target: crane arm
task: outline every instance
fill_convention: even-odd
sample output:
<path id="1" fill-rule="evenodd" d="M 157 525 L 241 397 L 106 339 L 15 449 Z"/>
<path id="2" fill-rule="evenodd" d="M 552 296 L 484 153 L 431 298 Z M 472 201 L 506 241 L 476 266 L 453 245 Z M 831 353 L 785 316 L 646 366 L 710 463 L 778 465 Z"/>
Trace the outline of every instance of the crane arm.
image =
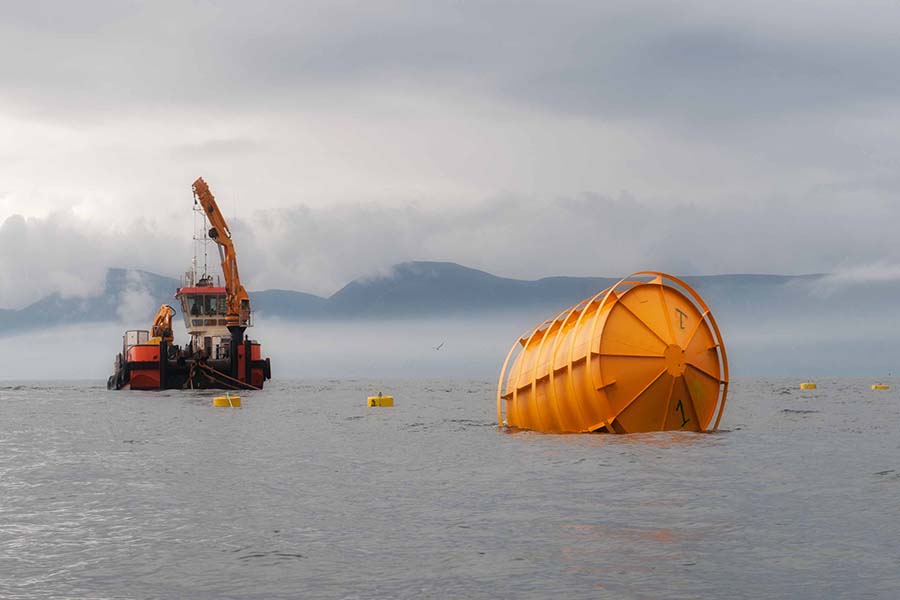
<path id="1" fill-rule="evenodd" d="M 224 278 L 226 285 L 226 325 L 245 327 L 249 325 L 250 315 L 250 304 L 249 295 L 241 283 L 237 263 L 236 253 L 229 228 L 207 184 L 202 178 L 198 178 L 193 184 L 193 191 L 195 198 L 200 204 L 204 211 L 210 224 L 209 236 L 218 246 Z"/>
<path id="2" fill-rule="evenodd" d="M 164 340 L 171 343 L 174 339 L 172 327 L 172 320 L 175 314 L 175 310 L 169 305 L 163 303 L 160 307 L 155 316 L 151 326 L 151 337 L 159 342 L 159 340 Z"/>

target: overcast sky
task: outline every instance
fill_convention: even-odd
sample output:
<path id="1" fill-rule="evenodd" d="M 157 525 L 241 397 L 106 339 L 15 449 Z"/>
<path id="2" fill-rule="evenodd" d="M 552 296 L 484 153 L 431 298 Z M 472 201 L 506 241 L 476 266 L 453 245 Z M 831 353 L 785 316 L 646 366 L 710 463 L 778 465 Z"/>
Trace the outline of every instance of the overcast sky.
<path id="1" fill-rule="evenodd" d="M 692 274 L 736 272 L 816 272 L 900 265 L 896 231 L 900 221 L 900 2 L 882 1 L 524 2 L 83 2 L 6 2 L 0 10 L 0 307 L 18 307 L 51 291 L 82 295 L 97 287 L 107 266 L 137 267 L 176 276 L 190 263 L 191 181 L 203 175 L 232 219 L 242 273 L 251 289 L 286 288 L 329 294 L 353 277 L 379 272 L 404 259 L 450 260 L 508 276 L 533 278 L 557 274 L 614 276 L 645 268 Z"/>

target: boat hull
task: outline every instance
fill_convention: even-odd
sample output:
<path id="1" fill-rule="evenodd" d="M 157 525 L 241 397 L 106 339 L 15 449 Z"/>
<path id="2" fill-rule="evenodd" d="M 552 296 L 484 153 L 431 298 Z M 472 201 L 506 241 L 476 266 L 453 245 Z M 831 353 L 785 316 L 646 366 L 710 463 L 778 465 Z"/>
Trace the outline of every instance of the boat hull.
<path id="1" fill-rule="evenodd" d="M 108 389 L 122 390 L 201 389 L 262 389 L 266 380 L 271 379 L 271 364 L 268 358 L 262 360 L 260 344 L 246 340 L 235 347 L 230 359 L 212 360 L 200 356 L 186 357 L 177 346 L 169 346 L 164 342 L 157 344 L 138 344 L 128 347 L 124 356 L 120 354 L 117 358 L 114 372 L 109 378 L 107 384 Z"/>

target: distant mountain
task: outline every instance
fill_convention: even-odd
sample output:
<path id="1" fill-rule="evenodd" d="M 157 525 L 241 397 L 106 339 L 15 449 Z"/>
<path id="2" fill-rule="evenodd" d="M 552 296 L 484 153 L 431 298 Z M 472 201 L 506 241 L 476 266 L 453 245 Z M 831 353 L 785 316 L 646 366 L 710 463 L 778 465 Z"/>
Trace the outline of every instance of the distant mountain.
<path id="1" fill-rule="evenodd" d="M 0 335 L 33 329 L 72 323 L 113 321 L 119 319 L 130 295 L 142 297 L 146 304 L 153 307 L 146 320 L 150 320 L 159 304 L 172 302 L 173 294 L 179 283 L 175 279 L 142 271 L 113 268 L 108 270 L 103 288 L 98 294 L 88 297 L 65 297 L 58 294 L 52 294 L 20 310 L 5 310 L 0 313 Z"/>
<path id="2" fill-rule="evenodd" d="M 580 299 L 614 283 L 615 279 L 557 277 L 528 281 L 498 277 L 485 272 L 452 263 L 432 262 L 409 262 L 395 266 L 389 275 L 353 281 L 330 297 L 327 304 L 327 312 L 330 316 L 349 317 L 406 317 L 454 314 L 572 304 Z"/>
<path id="3" fill-rule="evenodd" d="M 289 319 L 303 319 L 318 318 L 325 315 L 328 300 L 319 296 L 301 292 L 286 290 L 267 290 L 259 292 L 250 292 L 252 309 L 256 313 L 266 316 L 272 316 Z"/>
<path id="4" fill-rule="evenodd" d="M 397 265 L 386 275 L 353 280 L 329 298 L 288 290 L 268 290 L 250 293 L 254 313 L 263 319 L 314 320 L 463 316 L 502 311 L 524 311 L 546 317 L 615 283 L 618 279 L 590 277 L 552 277 L 531 281 L 500 277 L 453 263 L 439 262 L 410 262 Z M 719 320 L 749 323 L 772 322 L 815 313 L 836 322 L 847 319 L 847 315 L 865 316 L 867 310 L 892 310 L 900 301 L 900 283 L 890 282 L 867 288 L 863 303 L 858 286 L 832 285 L 828 275 L 785 276 L 779 275 L 716 275 L 685 277 L 711 307 Z M 87 298 L 64 297 L 54 294 L 19 310 L 0 310 L 0 335 L 57 325 L 87 322 L 120 321 L 130 327 L 146 327 L 159 304 L 174 303 L 173 295 L 180 283 L 175 279 L 137 270 L 109 269 L 103 289 L 97 295 Z"/>

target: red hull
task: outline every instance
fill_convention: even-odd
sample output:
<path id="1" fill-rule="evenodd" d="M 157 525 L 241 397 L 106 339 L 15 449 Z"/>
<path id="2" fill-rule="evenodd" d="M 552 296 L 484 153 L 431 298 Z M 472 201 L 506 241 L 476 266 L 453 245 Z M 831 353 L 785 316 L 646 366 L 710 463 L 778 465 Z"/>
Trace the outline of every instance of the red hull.
<path id="1" fill-rule="evenodd" d="M 236 365 L 229 360 L 210 360 L 193 357 L 186 357 L 180 354 L 178 347 L 169 347 L 165 344 L 139 344 L 128 347 L 125 359 L 117 362 L 116 372 L 109 378 L 108 385 L 110 389 L 154 390 L 169 389 L 262 389 L 266 380 L 271 378 L 271 368 L 269 359 L 261 359 L 261 347 L 257 342 L 246 341 L 236 347 Z"/>

